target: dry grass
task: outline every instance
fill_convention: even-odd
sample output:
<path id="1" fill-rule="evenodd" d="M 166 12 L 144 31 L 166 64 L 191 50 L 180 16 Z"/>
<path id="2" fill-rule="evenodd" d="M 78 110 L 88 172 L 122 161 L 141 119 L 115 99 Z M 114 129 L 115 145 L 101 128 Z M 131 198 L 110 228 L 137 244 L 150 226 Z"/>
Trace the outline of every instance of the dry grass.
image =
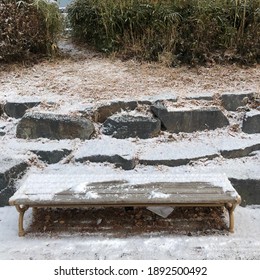
<path id="1" fill-rule="evenodd" d="M 34 213 L 33 221 L 28 232 L 35 234 L 49 234 L 53 236 L 62 234 L 63 233 L 87 235 L 102 235 L 117 238 L 136 236 L 147 234 L 152 235 L 186 235 L 190 236 L 213 235 L 227 234 L 227 214 L 221 207 L 217 208 L 200 208 L 202 207 L 191 208 L 177 207 L 167 218 L 163 218 L 155 214 L 144 208 L 136 208 L 132 209 L 118 208 L 94 209 L 96 208 L 82 209 L 37 209 Z"/>
<path id="2" fill-rule="evenodd" d="M 173 93 L 179 96 L 195 95 L 201 95 L 210 93 L 215 94 L 226 92 L 239 92 L 248 90 L 260 93 L 260 64 L 253 67 L 244 68 L 234 65 L 217 65 L 210 67 L 206 67 L 190 68 L 185 66 L 176 68 L 169 68 L 156 63 L 137 62 L 132 60 L 123 62 L 117 59 L 112 60 L 101 56 L 90 51 L 84 52 L 81 50 L 76 51 L 70 46 L 71 57 L 66 59 L 51 61 L 46 60 L 31 67 L 26 67 L 14 65 L 8 65 L 9 71 L 0 70 L 0 85 L 1 99 L 7 99 L 15 95 L 39 97 L 40 99 L 49 101 L 57 99 L 60 101 L 83 102 L 81 103 L 96 102 L 120 98 L 127 99 L 137 99 L 143 96 L 152 95 L 156 95 L 165 92 Z"/>
<path id="3" fill-rule="evenodd" d="M 0 0 L 0 63 L 5 62 L 15 61 L 32 60 L 31 56 L 36 56 L 36 54 L 47 55 L 51 55 L 55 53 L 56 49 L 56 44 L 62 29 L 62 18 L 57 5 L 45 0 L 26 0 L 22 1 L 6 0 Z"/>

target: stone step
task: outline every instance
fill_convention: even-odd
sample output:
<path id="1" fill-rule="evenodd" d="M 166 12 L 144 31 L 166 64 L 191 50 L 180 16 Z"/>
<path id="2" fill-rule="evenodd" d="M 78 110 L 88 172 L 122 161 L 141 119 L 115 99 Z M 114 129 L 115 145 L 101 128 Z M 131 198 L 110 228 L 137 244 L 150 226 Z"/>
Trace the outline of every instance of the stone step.
<path id="1" fill-rule="evenodd" d="M 41 103 L 38 101 L 29 101 L 21 102 L 23 101 L 17 102 L 9 102 L 9 101 L 5 103 L 4 107 L 4 111 L 7 116 L 14 118 L 22 118 L 28 109 L 30 109 L 39 105 Z"/>
<path id="2" fill-rule="evenodd" d="M 97 105 L 93 108 L 92 109 L 86 108 L 86 112 L 92 115 L 93 119 L 97 122 L 103 123 L 104 122 L 111 116 L 122 111 L 131 111 L 135 110 L 140 106 L 146 105 L 149 106 L 153 104 L 155 102 L 166 100 L 172 101 L 173 102 L 177 102 L 177 96 L 171 93 L 163 93 L 165 94 L 160 94 L 152 96 L 145 96 L 141 97 L 137 100 L 112 100 L 112 101 Z"/>
<path id="3" fill-rule="evenodd" d="M 49 113 L 35 110 L 27 112 L 20 121 L 17 127 L 17 137 L 32 139 L 43 137 L 53 139 L 71 139 L 76 138 L 85 139 L 89 139 L 94 132 L 94 121 L 98 132 L 120 139 L 138 137 L 143 139 L 157 136 L 162 130 L 166 130 L 171 133 L 177 133 L 184 132 L 191 133 L 196 131 L 213 130 L 227 126 L 234 122 L 239 128 L 241 124 L 238 116 L 234 117 L 233 113 L 228 113 L 228 119 L 223 112 L 223 107 L 220 106 L 220 99 L 227 110 L 236 110 L 238 105 L 247 105 L 247 111 L 251 105 L 252 111 L 246 113 L 242 128 L 244 132 L 251 133 L 259 133 L 259 110 L 253 110 L 256 99 L 254 93 L 243 93 L 239 94 L 224 94 L 218 99 L 212 95 L 206 96 L 189 96 L 185 99 L 178 98 L 171 94 L 167 94 L 160 99 L 159 96 L 147 98 L 140 98 L 140 100 L 115 100 L 108 103 L 92 105 L 83 110 L 78 108 L 83 108 L 83 104 L 77 104 L 78 110 L 73 106 L 74 111 L 67 114 Z M 7 101 L 4 106 L 6 113 L 10 116 L 17 118 L 21 117 L 25 112 L 25 110 L 39 104 L 39 102 L 33 101 L 15 102 Z"/>
<path id="4" fill-rule="evenodd" d="M 239 93 L 225 93 L 221 95 L 222 104 L 225 109 L 229 111 L 236 111 L 239 107 L 244 106 L 249 102 L 249 101 L 254 99 L 255 93 L 253 92 L 243 92 Z"/>
<path id="5" fill-rule="evenodd" d="M 173 133 L 186 132 L 190 133 L 190 132 L 206 130 L 212 130 L 229 125 L 229 121 L 220 109 L 220 108 L 212 106 L 206 107 L 197 106 L 193 108 L 187 106 L 185 107 L 166 106 L 161 103 L 157 103 L 151 107 L 152 111 L 161 121 L 166 130 Z"/>
<path id="6" fill-rule="evenodd" d="M 189 139 L 181 141 L 170 141 L 166 143 L 162 143 L 150 140 L 139 144 L 138 151 L 139 149 L 138 155 L 139 163 L 147 165 L 160 165 L 175 166 L 184 165 L 203 158 L 212 159 L 221 155 L 224 157 L 229 158 L 244 157 L 255 151 L 260 150 L 260 136 L 258 135 L 244 136 L 244 138 L 228 136 L 213 136 L 206 138 L 202 136 L 194 139 Z"/>
<path id="7" fill-rule="evenodd" d="M 31 139 L 41 138 L 58 139 L 72 139 L 79 138 L 83 140 L 88 139 L 94 132 L 94 126 L 92 122 L 86 118 L 74 116 L 66 115 L 55 114 L 35 112 L 28 112 L 24 116 L 19 123 L 17 127 L 16 135 L 18 138 Z"/>
<path id="8" fill-rule="evenodd" d="M 221 136 L 214 135 L 210 137 L 206 138 L 204 134 L 194 139 L 186 139 L 179 141 L 168 140 L 168 142 L 164 142 L 157 138 L 137 141 L 126 139 L 116 139 L 108 137 L 104 137 L 100 139 L 93 139 L 84 142 L 74 154 L 74 157 L 77 162 L 83 162 L 87 161 L 94 162 L 109 162 L 128 170 L 134 168 L 137 163 L 148 165 L 156 165 L 176 166 L 185 165 L 193 161 L 196 161 L 200 159 L 212 159 L 216 157 L 222 156 L 225 158 L 236 158 L 248 156 L 250 154 L 255 151 L 260 150 L 260 135 L 244 135 L 243 137 Z"/>
<path id="9" fill-rule="evenodd" d="M 151 138 L 157 136 L 160 132 L 161 128 L 161 124 L 160 120 L 151 116 L 146 116 L 142 114 L 135 115 L 123 113 L 118 115 L 114 115 L 108 118 L 104 123 L 101 130 L 105 135 L 111 135 L 111 136 L 119 139 L 132 138 L 138 137 L 142 139 Z"/>
<path id="10" fill-rule="evenodd" d="M 76 162 L 83 162 L 87 161 L 94 162 L 107 162 L 115 164 L 116 167 L 120 167 L 126 170 L 129 170 L 134 168 L 136 164 L 136 160 L 135 158 L 136 154 L 136 150 L 134 145 L 131 141 L 127 140 L 118 140 L 108 137 L 102 139 L 96 139 L 90 140 L 86 142 L 75 152 L 74 157 Z"/>
<path id="11" fill-rule="evenodd" d="M 210 145 L 198 142 L 196 144 L 196 150 L 190 141 L 183 141 L 175 143 L 175 142 L 166 143 L 162 143 L 154 142 L 150 141 L 149 143 L 144 143 L 140 144 L 139 148 L 138 159 L 140 164 L 149 165 L 156 165 L 154 166 L 160 165 L 173 166 L 186 165 L 191 161 L 198 160 L 204 158 L 211 159 L 219 155 L 218 150 L 214 147 Z"/>
<path id="12" fill-rule="evenodd" d="M 242 130 L 243 132 L 251 134 L 256 133 L 260 133 L 260 110 L 253 110 L 251 111 L 246 113 L 244 119 L 243 118 Z"/>
<path id="13" fill-rule="evenodd" d="M 25 172 L 28 166 L 28 165 L 25 158 L 13 158 L 5 157 L 4 155 L 0 155 L 0 207 L 3 206 L 8 205 L 8 201 L 11 195 L 13 195 L 15 191 L 14 185 L 17 179 L 21 177 Z"/>
<path id="14" fill-rule="evenodd" d="M 10 155 L 10 158 L 14 153 L 16 154 L 25 155 L 29 152 L 36 154 L 40 160 L 48 164 L 54 164 L 60 161 L 65 157 L 72 153 L 73 147 L 73 143 L 68 140 L 48 140 L 46 139 L 41 141 L 35 140 L 27 140 L 21 139 L 15 138 L 17 139 L 12 139 L 3 141 L 3 145 L 5 146 L 5 153 Z"/>
<path id="15" fill-rule="evenodd" d="M 39 159 L 49 164 L 53 164 L 58 162 L 68 155 L 77 162 L 107 162 L 123 169 L 128 170 L 135 168 L 136 164 L 176 166 L 185 165 L 201 159 L 211 159 L 221 156 L 225 158 L 236 158 L 248 156 L 255 151 L 260 150 L 260 135 L 257 134 L 251 135 L 244 134 L 243 137 L 221 136 L 214 135 L 207 138 L 202 134 L 196 138 L 175 141 L 170 138 L 166 143 L 164 138 L 156 138 L 144 140 L 124 139 L 117 139 L 107 136 L 103 136 L 99 139 L 95 139 L 87 140 L 83 142 L 79 141 L 61 140 L 35 140 L 13 139 L 2 141 L 5 148 L 5 153 L 10 155 L 14 154 L 26 155 L 29 151 L 35 153 Z"/>
<path id="16" fill-rule="evenodd" d="M 0 118 L 1 116 L 4 112 L 3 108 L 4 106 L 0 101 Z"/>
<path id="17" fill-rule="evenodd" d="M 242 198 L 241 206 L 252 205 L 260 205 L 260 178 L 252 178 L 248 177 L 250 178 L 236 178 L 230 177 L 229 179 L 231 183 L 233 186 L 241 196 Z"/>

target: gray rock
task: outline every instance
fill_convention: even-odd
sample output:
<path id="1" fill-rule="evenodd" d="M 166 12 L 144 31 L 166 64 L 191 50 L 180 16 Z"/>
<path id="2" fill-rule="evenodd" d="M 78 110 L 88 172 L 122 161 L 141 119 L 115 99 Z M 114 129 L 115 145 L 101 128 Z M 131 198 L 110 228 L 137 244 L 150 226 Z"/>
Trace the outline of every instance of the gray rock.
<path id="1" fill-rule="evenodd" d="M 9 117 L 16 118 L 22 118 L 23 116 L 26 112 L 26 110 L 37 106 L 41 103 L 39 102 L 7 102 L 4 106 L 4 111 Z"/>
<path id="2" fill-rule="evenodd" d="M 0 206 L 3 206 L 8 205 L 8 200 L 9 198 L 14 192 L 15 191 L 13 187 L 16 180 L 20 178 L 24 173 L 26 170 L 28 166 L 24 159 L 17 159 L 7 158 L 1 157 L 0 162 Z"/>
<path id="3" fill-rule="evenodd" d="M 79 138 L 83 140 L 90 138 L 94 131 L 94 127 L 93 123 L 89 120 L 81 117 L 76 117 L 64 115 L 58 115 L 45 113 L 41 113 L 28 112 L 21 120 L 17 126 L 16 135 L 19 138 L 29 138 L 33 139 L 42 137 L 52 139 L 70 139 Z"/>
<path id="4" fill-rule="evenodd" d="M 230 149 L 224 150 L 220 150 L 221 155 L 226 158 L 234 158 L 245 157 L 251 154 L 252 152 L 260 150 L 260 143 L 256 143 L 258 144 L 249 145 L 245 147 L 239 147 L 235 148 L 228 150 Z"/>
<path id="5" fill-rule="evenodd" d="M 222 104 L 225 109 L 229 111 L 236 111 L 238 107 L 245 106 L 247 103 L 246 99 L 251 99 L 254 97 L 254 93 L 246 93 L 236 94 L 228 93 L 226 94 L 222 94 L 221 99 L 222 97 Z"/>
<path id="6" fill-rule="evenodd" d="M 144 139 L 153 137 L 158 135 L 160 131 L 161 124 L 159 119 L 153 117 L 145 116 L 135 116 L 128 114 L 122 115 L 115 115 L 108 118 L 104 123 L 102 128 L 102 132 L 106 135 L 110 135 L 116 138 L 123 139 L 123 138 L 138 137 Z"/>
<path id="7" fill-rule="evenodd" d="M 260 205 L 260 179 L 249 179 L 251 178 L 243 179 L 239 179 L 230 177 L 229 179 L 234 188 L 235 188 L 240 195 L 242 200 L 241 201 L 241 206 L 252 205 Z"/>
<path id="8" fill-rule="evenodd" d="M 172 111 L 168 111 L 166 107 L 161 103 L 157 103 L 151 107 L 152 111 L 161 121 L 163 126 L 169 131 L 174 133 L 185 132 L 190 132 L 199 131 L 207 129 L 209 130 L 213 130 L 217 128 L 226 126 L 229 124 L 228 120 L 219 108 L 215 107 L 201 107 L 193 109 L 187 108 L 176 108 Z"/>
<path id="9" fill-rule="evenodd" d="M 31 152 L 35 153 L 38 157 L 41 160 L 47 163 L 48 164 L 53 164 L 57 163 L 62 159 L 70 154 L 73 151 L 66 149 L 61 149 L 59 150 L 48 150 L 50 151 L 44 150 L 31 150 Z"/>
<path id="10" fill-rule="evenodd" d="M 3 121 L 2 123 L 0 119 L 0 136 L 4 136 L 6 133 L 6 125 Z"/>
<path id="11" fill-rule="evenodd" d="M 15 188 L 13 186 L 9 186 L 11 187 L 8 187 L 0 191 L 0 207 L 8 206 L 9 204 L 9 199 L 15 192 Z"/>
<path id="12" fill-rule="evenodd" d="M 220 136 L 211 137 L 210 142 L 216 147 L 220 153 L 224 158 L 237 158 L 244 157 L 248 156 L 253 152 L 260 150 L 260 135 L 256 134 L 252 135 L 243 135 L 241 138 L 240 134 L 238 137 L 234 136 L 224 136 L 218 135 Z"/>
<path id="13" fill-rule="evenodd" d="M 114 101 L 108 104 L 104 105 L 103 105 L 97 108 L 97 109 L 95 112 L 96 116 L 95 118 L 97 122 L 101 122 L 102 123 L 109 117 L 123 110 L 125 110 L 123 111 L 129 110 L 127 111 L 136 109 L 138 102 L 136 101 Z"/>
<path id="14" fill-rule="evenodd" d="M 0 116 L 4 113 L 3 108 L 3 104 L 0 103 Z"/>
<path id="15" fill-rule="evenodd" d="M 135 149 L 133 144 L 129 141 L 120 139 L 109 138 L 107 139 L 96 139 L 90 140 L 84 143 L 76 152 L 74 156 L 76 162 L 83 162 L 87 161 L 94 162 L 108 162 L 113 164 L 117 167 L 121 167 L 122 169 L 129 170 L 134 168 L 136 164 L 135 157 Z"/>
<path id="16" fill-rule="evenodd" d="M 260 111 L 256 110 L 252 110 L 252 111 L 246 113 L 244 119 L 243 118 L 242 130 L 243 132 L 251 134 L 256 133 L 260 133 Z"/>

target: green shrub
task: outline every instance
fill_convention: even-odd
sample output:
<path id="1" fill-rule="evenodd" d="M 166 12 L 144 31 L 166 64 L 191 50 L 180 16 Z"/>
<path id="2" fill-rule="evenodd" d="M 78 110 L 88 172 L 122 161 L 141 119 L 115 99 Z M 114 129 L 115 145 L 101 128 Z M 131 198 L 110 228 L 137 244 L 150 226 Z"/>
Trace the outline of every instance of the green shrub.
<path id="1" fill-rule="evenodd" d="M 60 33 L 62 29 L 62 22 L 60 13 L 58 7 L 55 3 L 50 3 L 44 0 L 26 0 L 22 1 L 10 0 L 0 0 L 0 61 L 7 61 L 19 59 L 23 59 L 33 53 L 41 53 L 50 55 L 54 53 L 57 46 L 56 44 Z"/>
<path id="2" fill-rule="evenodd" d="M 74 37 L 87 42 L 100 50 L 107 52 L 116 52 L 125 57 L 135 57 L 150 60 L 160 60 L 170 65 L 182 62 L 189 63 L 201 63 L 209 61 L 221 61 L 225 60 L 238 61 L 245 63 L 260 62 L 260 0 L 254 0 L 128 0 L 76 0 L 68 7 L 68 15 Z"/>

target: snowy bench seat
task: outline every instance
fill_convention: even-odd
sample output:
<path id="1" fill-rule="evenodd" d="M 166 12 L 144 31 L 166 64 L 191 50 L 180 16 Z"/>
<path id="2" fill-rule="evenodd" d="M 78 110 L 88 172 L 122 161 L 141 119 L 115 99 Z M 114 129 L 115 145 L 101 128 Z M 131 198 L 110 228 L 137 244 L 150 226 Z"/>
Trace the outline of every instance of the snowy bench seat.
<path id="1" fill-rule="evenodd" d="M 163 174 L 159 175 L 134 173 L 128 174 L 122 174 L 100 175 L 78 174 L 73 175 L 69 174 L 33 174 L 29 175 L 17 192 L 10 198 L 9 203 L 15 206 L 20 214 L 19 217 L 19 236 L 23 236 L 25 233 L 23 226 L 23 217 L 26 210 L 30 207 L 90 207 L 101 206 L 103 207 L 150 206 L 225 206 L 229 212 L 229 231 L 234 232 L 234 216 L 233 212 L 237 204 L 240 204 L 240 197 L 225 175 L 221 174 L 186 174 L 182 175 L 170 174 Z"/>

